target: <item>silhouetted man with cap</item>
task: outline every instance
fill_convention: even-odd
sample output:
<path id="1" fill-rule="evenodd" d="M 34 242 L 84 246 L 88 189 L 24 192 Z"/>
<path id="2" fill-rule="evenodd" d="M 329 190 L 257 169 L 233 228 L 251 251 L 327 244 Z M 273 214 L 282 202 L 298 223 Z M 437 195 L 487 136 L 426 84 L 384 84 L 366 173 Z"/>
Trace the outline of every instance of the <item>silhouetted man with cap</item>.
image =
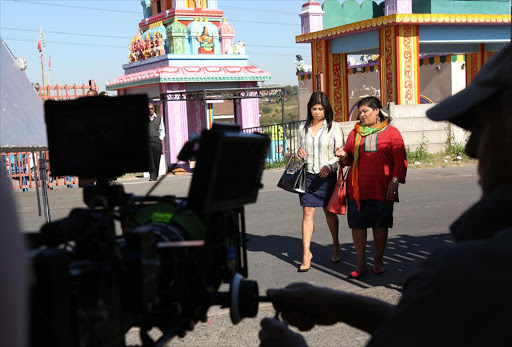
<path id="1" fill-rule="evenodd" d="M 283 320 L 301 330 L 309 330 L 316 324 L 328 325 L 343 322 L 372 334 L 369 346 L 500 346 L 512 344 L 510 332 L 512 309 L 512 207 L 512 46 L 510 44 L 486 64 L 478 75 L 466 89 L 429 110 L 426 116 L 437 121 L 448 121 L 472 132 L 466 147 L 466 153 L 479 160 L 478 169 L 483 195 L 481 199 L 453 223 L 450 228 L 456 243 L 433 252 L 416 274 L 409 278 L 404 288 L 401 299 L 396 307 L 378 300 L 325 288 L 315 287 L 305 283 L 297 283 L 280 290 L 269 290 L 268 294 L 282 314 Z M 289 330 L 284 323 L 274 319 L 263 319 L 260 337 L 263 346 L 306 346 L 302 336 Z"/>

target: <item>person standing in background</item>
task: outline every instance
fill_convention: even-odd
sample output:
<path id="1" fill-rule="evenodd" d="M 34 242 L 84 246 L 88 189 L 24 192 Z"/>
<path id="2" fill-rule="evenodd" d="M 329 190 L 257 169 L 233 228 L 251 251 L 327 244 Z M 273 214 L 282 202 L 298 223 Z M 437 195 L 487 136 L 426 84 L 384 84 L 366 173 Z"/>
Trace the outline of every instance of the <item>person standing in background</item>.
<path id="1" fill-rule="evenodd" d="M 150 155 L 150 177 L 149 181 L 156 181 L 158 177 L 159 168 L 160 164 L 160 160 L 162 152 L 162 142 L 165 137 L 165 129 L 163 121 L 161 116 L 155 113 L 155 106 L 150 102 L 148 106 L 149 110 L 149 120 L 150 118 L 149 127 Z"/>

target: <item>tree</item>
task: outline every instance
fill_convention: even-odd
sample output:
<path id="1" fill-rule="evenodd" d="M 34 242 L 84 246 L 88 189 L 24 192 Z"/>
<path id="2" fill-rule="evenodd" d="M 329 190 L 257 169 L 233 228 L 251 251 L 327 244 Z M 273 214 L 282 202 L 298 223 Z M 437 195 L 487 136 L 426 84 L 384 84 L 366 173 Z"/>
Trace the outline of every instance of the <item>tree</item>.
<path id="1" fill-rule="evenodd" d="M 284 87 L 284 91 L 285 95 L 290 96 L 297 95 L 297 92 L 298 88 L 299 87 L 295 86 L 288 85 Z"/>

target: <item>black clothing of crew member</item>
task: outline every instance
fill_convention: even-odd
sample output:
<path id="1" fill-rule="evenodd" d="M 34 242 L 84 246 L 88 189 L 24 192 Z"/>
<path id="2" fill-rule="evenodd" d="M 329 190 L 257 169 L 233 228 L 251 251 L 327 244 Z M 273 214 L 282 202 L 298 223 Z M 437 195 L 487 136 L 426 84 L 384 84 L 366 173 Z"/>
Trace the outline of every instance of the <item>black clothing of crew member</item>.
<path id="1" fill-rule="evenodd" d="M 157 180 L 160 164 L 160 160 L 162 152 L 162 130 L 163 128 L 162 123 L 163 121 L 161 115 L 154 114 L 152 120 L 150 116 L 149 129 L 150 153 L 150 167 L 149 172 L 151 181 Z"/>
<path id="2" fill-rule="evenodd" d="M 512 308 L 512 277 L 509 272 L 512 267 L 512 222 L 507 211 L 512 203 L 512 183 L 507 183 L 487 194 L 477 203 L 460 217 L 450 228 L 456 242 L 433 253 L 414 276 L 409 279 L 404 288 L 403 295 L 391 319 L 382 325 L 373 335 L 368 347 L 392 345 L 397 346 L 493 346 L 503 345 L 507 338 Z"/>

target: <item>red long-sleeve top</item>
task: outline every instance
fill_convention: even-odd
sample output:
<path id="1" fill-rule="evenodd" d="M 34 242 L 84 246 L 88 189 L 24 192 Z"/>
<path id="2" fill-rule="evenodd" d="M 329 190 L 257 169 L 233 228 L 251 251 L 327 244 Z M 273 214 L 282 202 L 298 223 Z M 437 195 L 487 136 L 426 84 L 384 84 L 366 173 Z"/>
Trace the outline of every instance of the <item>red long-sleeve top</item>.
<path id="1" fill-rule="evenodd" d="M 406 174 L 408 165 L 406 157 L 406 152 L 403 139 L 398 129 L 389 124 L 384 130 L 377 134 L 367 136 L 362 138 L 359 149 L 359 176 L 360 200 L 374 199 L 392 203 L 386 197 L 387 188 L 393 177 L 398 177 L 400 183 L 405 183 Z M 355 138 L 356 133 L 353 129 L 348 137 L 344 150 L 348 153 L 349 165 L 353 165 Z M 347 188 L 349 197 L 353 196 L 354 190 L 352 183 L 352 168 L 350 168 L 347 178 Z M 366 140 L 371 141 L 376 141 L 376 152 L 374 146 L 365 146 Z M 398 202 L 398 195 L 395 200 Z"/>

